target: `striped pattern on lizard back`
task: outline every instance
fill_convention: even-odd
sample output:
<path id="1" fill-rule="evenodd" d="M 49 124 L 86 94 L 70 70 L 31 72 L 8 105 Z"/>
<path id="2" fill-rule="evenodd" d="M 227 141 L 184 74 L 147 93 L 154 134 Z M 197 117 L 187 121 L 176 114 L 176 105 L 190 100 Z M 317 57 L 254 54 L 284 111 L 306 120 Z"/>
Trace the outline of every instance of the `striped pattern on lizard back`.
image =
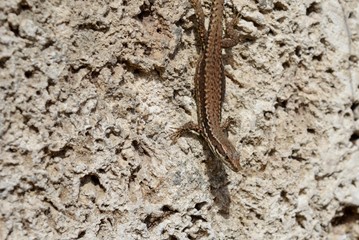
<path id="1" fill-rule="evenodd" d="M 195 10 L 198 26 L 199 39 L 201 46 L 201 53 L 198 61 L 194 79 L 195 83 L 195 95 L 197 107 L 198 120 L 198 124 L 193 123 L 192 121 L 188 122 L 178 129 L 171 139 L 174 141 L 185 132 L 189 131 L 194 132 L 202 136 L 210 148 L 213 154 L 231 169 L 237 173 L 240 169 L 240 157 L 237 151 L 224 132 L 224 128 L 221 125 L 221 118 L 222 104 L 224 100 L 225 90 L 225 78 L 224 69 L 222 61 L 222 47 L 232 47 L 238 43 L 239 39 L 231 26 L 226 27 L 226 33 L 229 33 L 230 38 L 222 39 L 223 29 L 223 22 L 224 0 L 213 0 L 212 4 L 209 28 L 207 32 L 204 22 L 204 13 L 199 0 L 189 0 Z M 232 21 L 233 26 L 237 22 Z"/>

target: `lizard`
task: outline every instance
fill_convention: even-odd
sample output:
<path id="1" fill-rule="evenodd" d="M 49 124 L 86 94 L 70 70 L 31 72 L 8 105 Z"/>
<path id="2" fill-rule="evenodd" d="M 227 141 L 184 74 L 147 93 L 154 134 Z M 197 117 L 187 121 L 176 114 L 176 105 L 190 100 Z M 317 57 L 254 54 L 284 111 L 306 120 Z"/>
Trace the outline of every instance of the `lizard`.
<path id="1" fill-rule="evenodd" d="M 231 21 L 230 25 L 226 24 L 226 33 L 229 38 L 223 38 L 223 22 L 224 0 L 213 0 L 211 10 L 208 32 L 205 27 L 205 17 L 200 0 L 190 0 L 192 7 L 194 8 L 197 22 L 197 29 L 199 37 L 199 42 L 201 46 L 201 52 L 198 60 L 194 78 L 195 86 L 195 99 L 197 107 L 197 112 L 198 124 L 191 121 L 185 124 L 176 131 L 172 136 L 172 141 L 175 142 L 183 134 L 188 131 L 193 132 L 201 136 L 205 140 L 213 154 L 223 162 L 228 167 L 236 173 L 241 169 L 240 162 L 240 157 L 234 146 L 229 140 L 225 132 L 226 128 L 234 121 L 229 118 L 221 125 L 222 106 L 225 94 L 225 73 L 222 58 L 222 48 L 227 48 L 232 47 L 239 43 L 239 34 L 234 30 L 234 26 L 238 21 L 238 15 Z"/>

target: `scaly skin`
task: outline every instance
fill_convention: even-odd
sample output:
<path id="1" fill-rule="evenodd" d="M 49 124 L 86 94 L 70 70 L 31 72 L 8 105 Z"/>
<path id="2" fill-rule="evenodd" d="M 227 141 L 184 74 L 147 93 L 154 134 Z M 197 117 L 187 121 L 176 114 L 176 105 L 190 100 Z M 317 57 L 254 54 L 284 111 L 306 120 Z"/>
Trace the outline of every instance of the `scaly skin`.
<path id="1" fill-rule="evenodd" d="M 183 133 L 187 131 L 193 131 L 201 135 L 207 143 L 215 156 L 223 161 L 224 164 L 237 173 L 241 168 L 239 154 L 233 145 L 228 139 L 224 131 L 226 127 L 221 125 L 221 118 L 222 104 L 224 100 L 225 92 L 225 77 L 224 68 L 222 60 L 222 48 L 235 46 L 239 41 L 239 35 L 234 32 L 233 27 L 227 27 L 230 38 L 223 39 L 223 20 L 224 0 L 213 0 L 212 6 L 208 34 L 205 28 L 203 9 L 202 11 L 200 0 L 190 0 L 193 7 L 195 9 L 200 40 L 203 49 L 198 60 L 195 76 L 195 95 L 197 107 L 198 121 L 198 125 L 192 122 L 188 122 L 177 131 L 173 137 L 174 141 Z M 238 19 L 236 18 L 230 24 L 236 24 Z"/>

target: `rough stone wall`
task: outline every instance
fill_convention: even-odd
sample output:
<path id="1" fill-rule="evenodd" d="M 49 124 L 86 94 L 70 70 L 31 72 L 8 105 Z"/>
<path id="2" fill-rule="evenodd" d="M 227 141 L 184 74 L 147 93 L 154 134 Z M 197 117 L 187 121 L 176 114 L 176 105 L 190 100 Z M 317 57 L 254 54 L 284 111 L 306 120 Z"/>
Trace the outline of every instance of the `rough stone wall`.
<path id="1" fill-rule="evenodd" d="M 194 71 L 199 52 L 193 22 L 194 12 L 187 0 L 126 0 L 82 1 L 0 0 L 0 239 L 355 239 L 359 238 L 359 17 L 359 2 L 355 0 L 306 0 L 302 1 L 280 0 L 233 0 L 233 6 L 242 14 L 238 29 L 242 31 L 243 41 L 232 49 L 224 52 L 225 67 L 231 77 L 227 79 L 227 92 L 223 112 L 224 117 L 231 116 L 237 121 L 228 136 L 242 155 L 243 172 L 234 173 L 213 158 L 207 146 L 198 138 L 187 134 L 171 146 L 170 133 L 189 120 L 196 120 L 196 106 L 192 95 Z M 227 1 L 225 14 L 229 20 L 233 15 L 232 1 Z M 207 17 L 211 1 L 205 0 L 203 4 Z"/>

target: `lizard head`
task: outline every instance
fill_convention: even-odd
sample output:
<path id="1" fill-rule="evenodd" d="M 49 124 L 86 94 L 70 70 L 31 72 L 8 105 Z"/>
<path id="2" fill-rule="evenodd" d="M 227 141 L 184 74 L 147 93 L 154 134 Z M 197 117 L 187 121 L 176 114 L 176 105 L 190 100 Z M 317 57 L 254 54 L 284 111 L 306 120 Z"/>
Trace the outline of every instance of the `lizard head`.
<path id="1" fill-rule="evenodd" d="M 240 162 L 240 158 L 239 154 L 233 146 L 232 145 L 226 150 L 226 154 L 222 156 L 221 160 L 225 165 L 235 172 L 237 172 L 241 169 Z"/>
<path id="2" fill-rule="evenodd" d="M 240 162 L 240 156 L 239 154 L 229 140 L 226 137 L 221 139 L 221 141 L 217 142 L 217 146 L 216 147 L 212 146 L 211 147 L 213 153 L 220 159 L 221 159 L 224 164 L 228 167 L 235 172 L 237 172 L 241 169 Z"/>

